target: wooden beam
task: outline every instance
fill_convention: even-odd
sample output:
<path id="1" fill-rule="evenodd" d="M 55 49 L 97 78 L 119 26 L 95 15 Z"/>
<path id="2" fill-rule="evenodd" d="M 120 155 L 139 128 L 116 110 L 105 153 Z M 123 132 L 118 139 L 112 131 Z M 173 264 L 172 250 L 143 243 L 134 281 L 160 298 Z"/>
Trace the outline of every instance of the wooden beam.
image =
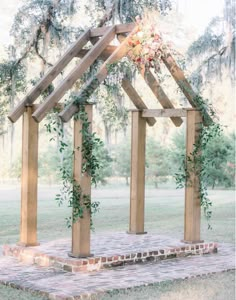
<path id="1" fill-rule="evenodd" d="M 126 93 L 129 97 L 130 99 L 136 107 L 138 109 L 147 109 L 147 107 L 137 92 L 134 88 L 129 80 L 125 79 L 123 79 L 122 82 L 122 87 Z M 147 124 L 148 122 L 149 126 L 153 126 L 156 122 L 155 118 L 151 117 L 149 118 L 148 116 L 147 120 Z"/>
<path id="2" fill-rule="evenodd" d="M 44 118 L 47 113 L 65 94 L 73 85 L 93 63 L 106 47 L 109 43 L 115 36 L 115 26 L 112 26 L 101 39 L 97 42 L 80 62 L 72 71 L 62 82 L 46 99 L 44 103 L 36 111 L 32 116 L 38 123 Z"/>
<path id="3" fill-rule="evenodd" d="M 9 115 L 8 118 L 9 118 L 11 122 L 16 122 L 19 118 L 24 112 L 25 108 L 25 106 L 30 105 L 37 99 L 40 95 L 58 75 L 78 53 L 88 41 L 90 37 L 90 30 L 86 30 L 79 38 L 65 53 L 54 66 L 50 69 L 48 71 L 42 78 L 32 89 L 26 96 L 12 111 Z"/>
<path id="4" fill-rule="evenodd" d="M 188 243 L 193 243 L 202 242 L 200 239 L 200 227 L 201 209 L 199 185 L 199 178 L 194 172 L 190 172 L 190 177 L 186 183 L 185 196 L 185 211 L 184 234 L 184 241 Z M 192 110 L 187 110 L 186 143 L 186 155 L 190 156 L 194 149 L 194 146 L 199 136 L 200 129 L 202 124 L 202 119 L 200 111 Z"/>
<path id="5" fill-rule="evenodd" d="M 164 109 L 174 109 L 174 106 L 167 96 L 159 83 L 151 72 L 150 69 L 149 71 L 141 72 L 140 72 L 148 86 L 149 86 L 153 93 Z M 177 128 L 178 127 L 183 123 L 183 120 L 179 117 L 171 117 L 171 120 Z"/>
<path id="6" fill-rule="evenodd" d="M 116 25 L 116 34 L 128 33 L 132 31 L 135 27 L 135 23 L 130 23 L 126 24 L 122 24 Z M 91 29 L 91 33 L 90 36 L 91 38 L 98 37 L 104 35 L 107 30 L 107 29 L 111 28 L 111 26 L 107 27 L 108 26 L 102 26 L 104 27 L 94 28 L 96 29 Z"/>
<path id="7" fill-rule="evenodd" d="M 21 187 L 21 213 L 20 236 L 20 244 L 26 246 L 33 246 L 38 245 L 37 240 L 37 191 L 38 169 L 38 123 L 35 122 L 32 117 L 32 108 L 28 106 L 23 114 L 22 143 L 22 164 Z"/>
<path id="8" fill-rule="evenodd" d="M 140 73 L 152 91 L 154 95 L 160 103 L 163 108 L 165 109 L 170 108 L 170 109 L 173 108 L 174 110 L 174 106 L 167 96 L 157 80 L 156 79 L 151 72 L 151 70 L 146 71 L 148 70 L 143 71 L 143 69 Z M 172 117 L 171 119 L 177 128 L 178 127 L 183 123 L 183 120 L 180 118 Z M 121 34 L 118 37 L 118 39 L 121 43 L 125 38 L 125 36 Z"/>
<path id="9" fill-rule="evenodd" d="M 91 217 L 90 215 L 90 211 L 84 208 L 83 218 L 79 218 L 77 221 L 72 224 L 72 248 L 70 256 L 75 257 L 86 257 L 90 256 L 90 221 Z M 89 195 L 91 198 L 91 177 L 86 173 L 82 174 L 82 164 L 83 166 L 82 149 L 83 139 L 81 130 L 82 130 L 83 123 L 79 120 L 74 120 L 74 161 L 73 166 L 74 164 L 74 179 L 76 184 L 80 185 L 83 195 Z M 85 110 L 88 116 L 88 121 L 90 124 L 89 131 L 92 132 L 92 105 L 86 105 Z"/>
<path id="10" fill-rule="evenodd" d="M 65 105 L 60 103 L 58 103 L 52 108 L 55 109 L 58 111 L 62 111 L 64 109 Z M 40 104 L 33 104 L 29 106 L 32 107 L 32 112 L 35 112 L 40 106 Z"/>
<path id="11" fill-rule="evenodd" d="M 194 101 L 194 99 L 196 96 L 196 94 L 189 83 L 180 67 L 179 67 L 174 59 L 170 53 L 166 54 L 168 55 L 162 57 L 162 59 L 164 63 L 168 69 L 178 85 L 188 100 L 192 107 L 196 107 L 196 105 Z"/>
<path id="12" fill-rule="evenodd" d="M 146 118 L 155 117 L 186 117 L 187 113 L 185 109 L 144 109 L 142 113 L 142 117 Z"/>
<path id="13" fill-rule="evenodd" d="M 133 34 L 134 28 L 133 30 L 130 34 L 116 49 L 111 55 L 103 64 L 100 69 L 95 76 L 88 81 L 82 89 L 79 94 L 77 98 L 78 99 L 79 98 L 82 102 L 86 102 L 94 91 L 105 78 L 107 77 L 108 73 L 107 66 L 119 60 L 127 54 L 128 50 L 128 44 L 129 36 Z M 67 106 L 63 112 L 59 114 L 59 117 L 63 120 L 61 121 L 65 122 L 69 121 L 72 116 L 78 111 L 78 107 L 76 103 L 72 103 Z"/>
<path id="14" fill-rule="evenodd" d="M 144 212 L 145 204 L 144 206 L 145 198 L 145 152 L 146 130 L 146 123 L 145 119 L 141 117 L 141 112 L 137 111 L 132 111 L 132 124 L 131 147 L 131 168 L 130 191 L 130 218 L 129 233 L 136 234 L 144 234 Z"/>
<path id="15" fill-rule="evenodd" d="M 108 45 L 104 50 L 99 56 L 98 58 L 105 61 L 112 53 L 116 50 L 117 46 Z M 77 55 L 77 57 L 83 58 L 89 51 L 89 49 L 82 49 Z"/>

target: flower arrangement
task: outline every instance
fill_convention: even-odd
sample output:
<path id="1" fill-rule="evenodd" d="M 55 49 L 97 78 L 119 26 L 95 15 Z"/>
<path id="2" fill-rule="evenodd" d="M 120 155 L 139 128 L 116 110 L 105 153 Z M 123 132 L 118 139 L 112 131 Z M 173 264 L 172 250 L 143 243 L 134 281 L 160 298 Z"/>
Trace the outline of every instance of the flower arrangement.
<path id="1" fill-rule="evenodd" d="M 170 44 L 163 41 L 163 35 L 159 32 L 154 24 L 150 24 L 145 22 L 145 20 L 142 20 L 138 17 L 136 17 L 137 31 L 133 34 L 128 42 L 129 49 L 128 54 L 129 58 L 137 65 L 142 68 L 144 67 L 150 68 L 154 68 L 156 72 L 160 72 L 160 68 L 161 58 L 166 55 L 167 52 L 170 51 Z"/>

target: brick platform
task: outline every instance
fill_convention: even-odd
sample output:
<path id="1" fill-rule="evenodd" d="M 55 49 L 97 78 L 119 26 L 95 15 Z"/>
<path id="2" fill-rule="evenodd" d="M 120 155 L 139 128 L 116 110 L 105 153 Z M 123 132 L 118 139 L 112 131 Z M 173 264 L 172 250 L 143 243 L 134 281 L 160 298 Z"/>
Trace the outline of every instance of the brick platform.
<path id="1" fill-rule="evenodd" d="M 35 264 L 44 267 L 52 267 L 61 269 L 65 271 L 73 272 L 86 271 L 97 271 L 101 269 L 116 267 L 128 264 L 133 264 L 149 262 L 155 262 L 166 259 L 213 253 L 217 253 L 217 244 L 213 243 L 185 244 L 176 239 L 154 234 L 140 235 L 131 235 L 123 233 L 112 233 L 114 234 L 92 235 L 91 246 L 94 257 L 81 259 L 69 257 L 71 241 L 68 239 L 63 239 L 50 242 L 41 242 L 40 246 L 30 247 L 25 247 L 14 245 L 3 245 L 3 254 L 6 256 L 14 256 L 20 261 L 29 264 Z"/>

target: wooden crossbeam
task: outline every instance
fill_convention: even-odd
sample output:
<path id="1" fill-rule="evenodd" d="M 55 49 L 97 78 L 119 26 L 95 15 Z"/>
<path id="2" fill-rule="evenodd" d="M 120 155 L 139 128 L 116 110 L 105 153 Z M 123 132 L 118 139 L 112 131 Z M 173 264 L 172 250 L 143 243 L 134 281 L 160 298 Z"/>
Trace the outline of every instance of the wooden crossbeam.
<path id="1" fill-rule="evenodd" d="M 80 62 L 72 71 L 53 92 L 47 97 L 45 101 L 36 111 L 32 116 L 38 123 L 44 118 L 46 114 L 65 94 L 73 85 L 94 62 L 114 37 L 115 35 L 115 25 L 107 30 L 107 32 L 91 49 Z"/>
<path id="2" fill-rule="evenodd" d="M 117 46 L 108 45 L 104 50 L 99 56 L 98 58 L 102 59 L 100 60 L 105 60 L 116 50 Z M 81 49 L 77 55 L 77 57 L 82 58 L 89 52 L 89 49 Z"/>
<path id="3" fill-rule="evenodd" d="M 11 122 L 16 122 L 19 118 L 24 112 L 25 110 L 25 106 L 30 105 L 37 99 L 40 95 L 58 75 L 66 66 L 78 53 L 84 46 L 88 41 L 90 37 L 90 30 L 86 30 L 79 38 L 65 53 L 60 59 L 43 77 L 36 86 L 35 85 L 32 89 L 26 96 L 12 111 L 9 115 L 8 118 L 9 118 Z"/>
<path id="4" fill-rule="evenodd" d="M 142 116 L 142 117 L 146 118 L 155 117 L 186 117 L 187 113 L 187 111 L 188 110 L 180 108 L 182 109 L 143 109 Z"/>
<path id="5" fill-rule="evenodd" d="M 142 70 L 140 73 L 150 88 L 157 99 L 160 103 L 163 108 L 173 108 L 174 110 L 174 106 L 167 96 L 162 88 L 159 83 L 153 75 L 150 70 L 143 72 Z M 177 128 L 178 127 L 183 123 L 182 119 L 177 117 L 172 117 L 171 119 Z M 118 39 L 121 43 L 125 38 L 125 36 L 121 34 L 119 36 L 118 34 Z"/>
<path id="6" fill-rule="evenodd" d="M 147 109 L 147 107 L 145 103 L 144 103 L 142 99 L 137 92 L 129 80 L 125 79 L 123 79 L 122 82 L 122 87 L 126 93 L 129 97 L 130 99 L 136 107 L 138 109 L 142 109 L 140 110 Z M 147 124 L 148 122 L 149 126 L 153 126 L 156 122 L 155 118 L 151 117 L 147 117 Z"/>
<path id="7" fill-rule="evenodd" d="M 105 78 L 107 77 L 108 73 L 107 66 L 117 61 L 126 55 L 128 50 L 127 44 L 129 39 L 129 36 L 133 34 L 134 28 L 133 31 L 128 36 L 116 49 L 112 54 L 103 64 L 100 69 L 95 76 L 88 81 L 77 96 L 78 97 L 76 98 L 81 100 L 81 102 L 85 103 L 94 91 Z M 68 122 L 73 115 L 77 112 L 78 112 L 78 107 L 75 103 L 71 103 L 71 104 L 67 106 L 63 112 L 59 114 L 59 116 L 62 120 L 64 122 Z"/>
<path id="8" fill-rule="evenodd" d="M 164 109 L 174 109 L 174 106 L 168 97 L 165 93 L 161 86 L 154 76 L 151 72 L 150 70 L 144 72 L 140 72 L 148 86 L 149 86 L 151 90 Z M 171 120 L 177 128 L 178 127 L 182 125 L 183 121 L 180 117 L 173 117 L 175 116 L 171 117 Z"/>
<path id="9" fill-rule="evenodd" d="M 116 25 L 116 34 L 128 33 L 132 31 L 135 27 L 135 23 L 130 23 L 126 24 L 122 24 Z M 107 30 L 108 29 L 112 27 L 103 26 L 105 27 L 100 27 L 92 29 L 91 28 L 91 32 L 90 36 L 91 38 L 98 37 L 104 35 Z"/>

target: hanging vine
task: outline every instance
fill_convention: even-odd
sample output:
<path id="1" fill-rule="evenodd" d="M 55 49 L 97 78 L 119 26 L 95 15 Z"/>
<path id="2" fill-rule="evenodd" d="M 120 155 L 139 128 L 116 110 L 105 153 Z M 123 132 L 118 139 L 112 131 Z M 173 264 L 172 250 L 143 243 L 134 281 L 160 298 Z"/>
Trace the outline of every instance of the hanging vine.
<path id="1" fill-rule="evenodd" d="M 198 139 L 194 145 L 194 149 L 192 153 L 185 158 L 179 172 L 175 175 L 177 186 L 177 188 L 181 188 L 187 185 L 192 185 L 191 178 L 191 174 L 195 174 L 199 179 L 199 192 L 201 204 L 208 223 L 208 228 L 211 229 L 210 220 L 212 213 L 211 209 L 212 203 L 208 197 L 207 187 L 208 183 L 207 165 L 216 163 L 214 161 L 210 161 L 206 154 L 206 147 L 209 142 L 216 137 L 221 135 L 222 131 L 221 125 L 217 122 L 215 122 L 216 114 L 212 106 L 199 95 L 196 95 L 193 100 L 195 107 L 199 109 L 202 117 L 203 122 L 200 126 Z M 132 35 L 128 43 L 129 47 L 128 57 L 136 64 L 138 68 L 153 68 L 158 74 L 160 71 L 160 65 L 167 54 L 168 53 L 173 52 L 173 50 L 163 38 L 163 33 L 159 31 L 159 27 L 147 22 L 136 16 L 137 32 Z"/>
<path id="2" fill-rule="evenodd" d="M 200 126 L 198 139 L 195 143 L 193 152 L 184 159 L 182 165 L 179 170 L 179 172 L 175 174 L 176 183 L 178 188 L 182 188 L 189 185 L 190 186 L 193 184 L 190 179 L 193 172 L 199 179 L 199 192 L 202 209 L 203 207 L 204 214 L 208 223 L 208 229 L 212 229 L 210 221 L 212 215 L 212 211 L 211 209 L 212 203 L 208 196 L 208 190 L 207 192 L 209 174 L 207 173 L 208 165 L 210 164 L 214 165 L 216 163 L 207 157 L 206 150 L 207 145 L 209 142 L 222 134 L 222 127 L 219 123 L 214 121 L 216 118 L 216 114 L 212 106 L 205 101 L 202 97 L 198 95 L 194 99 L 196 106 L 200 111 L 202 116 L 203 122 Z M 204 126 L 204 122 L 206 126 Z"/>
<path id="3" fill-rule="evenodd" d="M 91 198 L 89 194 L 84 194 L 81 187 L 74 178 L 71 166 L 75 152 L 74 151 L 82 151 L 82 174 L 86 174 L 91 177 L 92 184 L 97 185 L 97 179 L 98 171 L 101 167 L 99 160 L 94 154 L 94 150 L 103 147 L 103 142 L 95 135 L 97 134 L 89 132 L 90 123 L 85 109 L 85 105 L 81 105 L 79 113 L 75 117 L 76 120 L 80 120 L 82 123 L 81 133 L 83 137 L 82 144 L 82 149 L 76 149 L 71 152 L 70 159 L 70 165 L 63 163 L 60 168 L 60 172 L 62 181 L 62 187 L 59 194 L 57 194 L 55 199 L 60 207 L 66 201 L 68 206 L 72 208 L 72 216 L 66 218 L 67 227 L 70 228 L 73 222 L 76 222 L 79 218 L 83 218 L 85 210 L 89 211 L 91 215 L 91 227 L 93 230 L 93 220 L 92 216 L 99 211 L 99 201 L 91 202 Z M 49 140 L 54 140 L 56 135 L 59 140 L 59 152 L 62 153 L 66 151 L 69 146 L 64 139 L 64 133 L 61 122 L 57 116 L 55 113 L 45 126 L 49 133 L 54 133 L 54 136 Z"/>

